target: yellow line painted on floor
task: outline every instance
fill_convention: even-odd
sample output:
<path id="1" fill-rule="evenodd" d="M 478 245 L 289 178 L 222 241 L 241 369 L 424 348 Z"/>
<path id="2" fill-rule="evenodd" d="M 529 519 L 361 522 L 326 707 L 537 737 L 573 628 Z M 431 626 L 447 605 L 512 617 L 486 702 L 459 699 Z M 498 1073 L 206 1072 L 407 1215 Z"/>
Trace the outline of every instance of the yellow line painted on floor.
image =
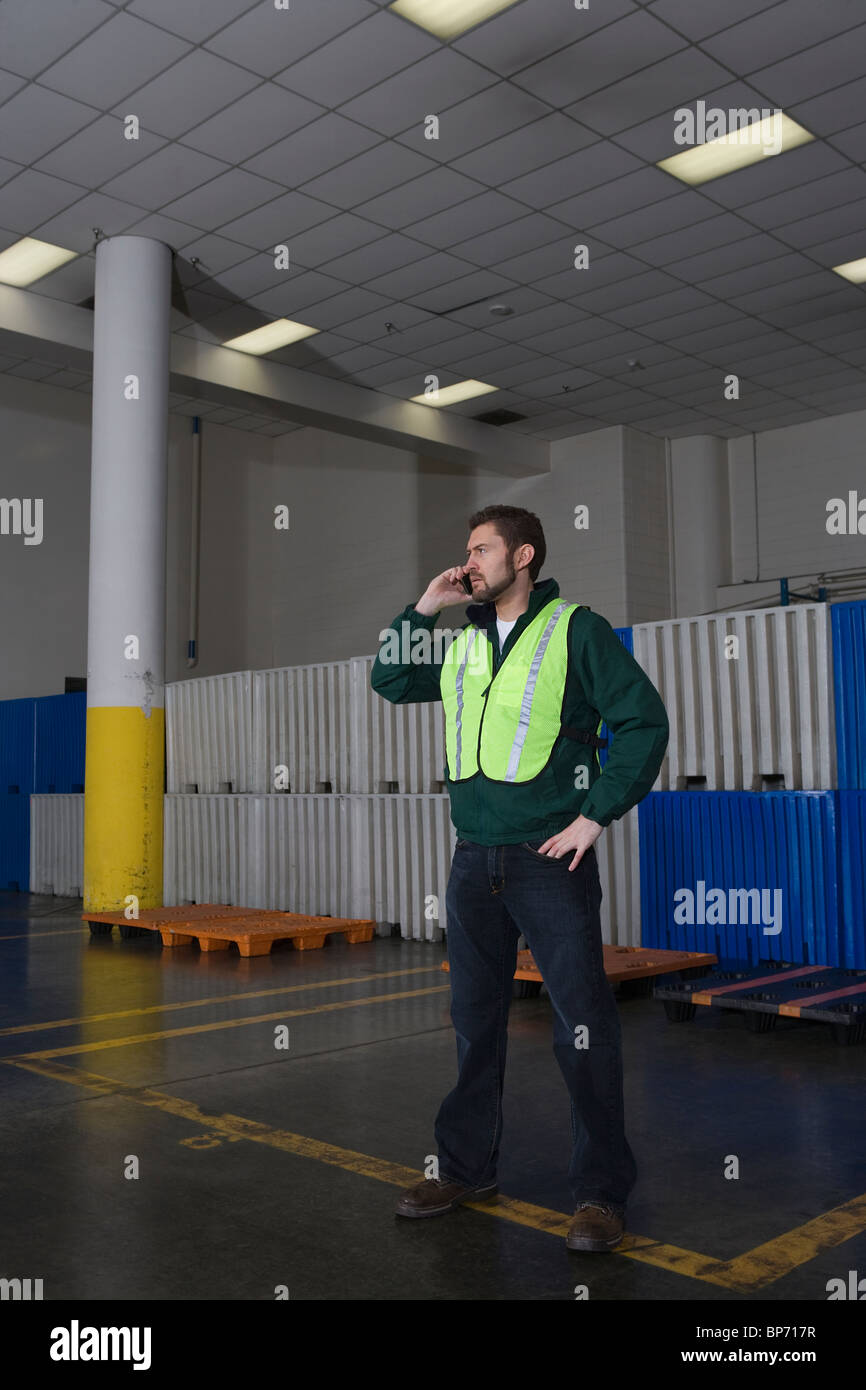
<path id="1" fill-rule="evenodd" d="M 289 994 L 303 991 L 369 982 L 373 980 L 415 975 L 422 973 L 441 973 L 439 965 L 399 969 L 385 972 L 375 972 L 356 977 L 346 977 L 288 986 L 226 994 L 182 1001 L 175 1001 L 134 1009 L 95 1014 L 13 1026 L 0 1030 L 0 1037 L 139 1016 L 189 1008 L 200 1007 L 251 999 Z"/>
<path id="2" fill-rule="evenodd" d="M 449 984 L 420 989 L 332 1002 L 299 1009 L 285 1010 L 252 1017 L 219 1021 L 179 1028 L 48 1049 L 13 1055 L 2 1060 L 37 1059 L 42 1060 L 56 1057 L 69 1056 L 151 1042 L 160 1042 L 173 1038 L 276 1021 L 280 1022 L 296 1017 L 327 1013 L 363 1005 L 409 999 L 451 991 Z"/>
<path id="3" fill-rule="evenodd" d="M 824 1251 L 842 1243 L 866 1229 L 866 1193 L 728 1262 L 637 1235 L 627 1234 L 614 1254 L 739 1293 L 756 1293 Z M 417 1170 L 229 1114 L 215 1115 L 204 1112 L 195 1103 L 148 1088 L 134 1088 L 122 1082 L 37 1056 L 5 1059 L 6 1064 L 79 1087 L 98 1095 L 111 1095 L 168 1113 L 230 1140 L 246 1139 L 403 1188 L 423 1179 Z M 562 1239 L 570 1226 L 572 1216 L 500 1195 L 490 1201 L 465 1204 L 473 1209 Z"/>
<path id="4" fill-rule="evenodd" d="M 89 928 L 63 928 L 52 931 L 29 932 L 10 936 L 4 936 L 0 935 L 0 944 L 8 941 L 25 940 L 30 940 L 36 937 L 55 937 L 66 934 L 73 934 L 80 935 L 89 934 Z"/>

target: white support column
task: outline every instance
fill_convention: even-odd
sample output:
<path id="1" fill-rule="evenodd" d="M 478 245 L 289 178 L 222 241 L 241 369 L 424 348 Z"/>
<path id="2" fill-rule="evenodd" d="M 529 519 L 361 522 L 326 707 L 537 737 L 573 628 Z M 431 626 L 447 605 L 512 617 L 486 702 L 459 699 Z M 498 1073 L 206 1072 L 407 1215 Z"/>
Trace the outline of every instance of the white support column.
<path id="1" fill-rule="evenodd" d="M 165 526 L 171 272 L 171 249 L 159 241 L 134 235 L 107 238 L 97 245 L 93 366 L 92 441 L 84 883 L 84 911 L 122 909 L 133 894 L 141 907 L 162 905 L 164 757 Z"/>

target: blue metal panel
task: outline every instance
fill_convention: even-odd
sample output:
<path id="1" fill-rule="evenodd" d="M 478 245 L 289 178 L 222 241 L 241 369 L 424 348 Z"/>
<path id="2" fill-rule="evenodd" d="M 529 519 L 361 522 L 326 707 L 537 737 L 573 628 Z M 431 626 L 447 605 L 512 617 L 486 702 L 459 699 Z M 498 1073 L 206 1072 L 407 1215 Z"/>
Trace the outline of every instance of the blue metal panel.
<path id="1" fill-rule="evenodd" d="M 16 890 L 26 893 L 29 889 L 30 819 L 30 794 L 8 794 L 0 791 L 0 891 Z"/>
<path id="2" fill-rule="evenodd" d="M 34 699 L 29 698 L 0 701 L 0 795 L 10 794 L 10 789 L 16 787 L 22 796 L 29 796 L 33 789 L 34 763 Z"/>
<path id="3" fill-rule="evenodd" d="M 35 702 L 35 784 L 33 789 L 38 793 L 74 793 L 84 791 L 86 704 L 87 700 L 86 691 L 37 698 Z"/>
<path id="4" fill-rule="evenodd" d="M 642 943 L 665 948 L 714 951 L 723 959 L 767 960 L 839 965 L 842 961 L 837 861 L 837 805 L 835 792 L 782 791 L 778 792 L 651 792 L 639 806 L 641 882 Z M 748 889 L 768 890 L 766 896 L 748 905 L 730 895 Z M 683 890 L 691 892 L 694 921 L 682 920 L 689 905 Z M 705 901 L 712 889 L 723 890 L 715 905 Z M 780 923 L 781 931 L 768 933 L 765 928 Z M 726 919 L 706 921 L 707 915 Z"/>
<path id="5" fill-rule="evenodd" d="M 838 792 L 839 814 L 839 863 L 841 935 L 843 963 L 851 968 L 866 968 L 866 791 L 842 790 Z"/>
<path id="6" fill-rule="evenodd" d="M 830 609 L 833 653 L 837 758 L 837 785 L 843 789 L 866 789 L 866 601 L 832 604 Z"/>
<path id="7" fill-rule="evenodd" d="M 633 633 L 631 627 L 613 628 L 613 630 L 622 644 L 631 655 L 633 655 Z M 604 722 L 599 732 L 600 736 L 609 740 L 609 748 L 599 750 L 599 758 L 600 764 L 603 768 L 608 758 L 613 741 L 613 736 Z"/>

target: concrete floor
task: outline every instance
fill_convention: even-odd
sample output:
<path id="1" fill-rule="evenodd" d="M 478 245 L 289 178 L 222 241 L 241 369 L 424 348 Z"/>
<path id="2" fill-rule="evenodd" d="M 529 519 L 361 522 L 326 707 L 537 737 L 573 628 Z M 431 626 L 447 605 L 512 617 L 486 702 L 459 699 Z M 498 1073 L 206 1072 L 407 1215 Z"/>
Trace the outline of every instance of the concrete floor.
<path id="1" fill-rule="evenodd" d="M 571 1213 L 566 1170 L 571 1138 L 566 1092 L 551 1048 L 550 1005 L 546 997 L 512 1003 L 499 1204 L 425 1221 L 399 1219 L 392 1210 L 401 1188 L 422 1177 L 438 1103 L 454 1082 L 456 1058 L 442 948 L 390 939 L 350 947 L 339 938 L 318 952 L 281 947 L 262 959 L 161 948 L 156 935 L 134 940 L 89 937 L 78 901 L 0 893 L 0 1100 L 2 1277 L 43 1278 L 45 1299 L 272 1300 L 279 1285 L 295 1300 L 573 1300 L 577 1285 L 603 1300 L 827 1300 L 826 1281 L 866 1269 L 866 1045 L 837 1047 L 824 1027 L 785 1021 L 769 1035 L 748 1034 L 739 1015 L 725 1013 L 674 1026 L 652 999 L 622 999 L 627 1129 L 641 1173 L 629 1207 L 627 1240 L 616 1255 L 569 1254 L 562 1239 Z M 274 1029 L 289 1028 L 290 1050 L 275 1050 Z M 739 1157 L 739 1180 L 723 1177 L 728 1154 Z M 123 1177 L 131 1155 L 138 1159 L 138 1179 Z"/>

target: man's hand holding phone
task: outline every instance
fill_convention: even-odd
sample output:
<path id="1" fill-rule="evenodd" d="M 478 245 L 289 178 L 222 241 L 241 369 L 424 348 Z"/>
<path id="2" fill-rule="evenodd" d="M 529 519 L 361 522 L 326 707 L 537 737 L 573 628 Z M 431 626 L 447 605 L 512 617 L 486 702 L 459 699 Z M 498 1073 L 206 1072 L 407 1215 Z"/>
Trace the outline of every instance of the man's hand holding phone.
<path id="1" fill-rule="evenodd" d="M 425 592 L 415 605 L 415 610 L 423 615 L 431 616 L 445 607 L 465 602 L 472 594 L 472 585 L 468 575 L 468 566 L 459 565 L 448 569 L 433 579 Z"/>

